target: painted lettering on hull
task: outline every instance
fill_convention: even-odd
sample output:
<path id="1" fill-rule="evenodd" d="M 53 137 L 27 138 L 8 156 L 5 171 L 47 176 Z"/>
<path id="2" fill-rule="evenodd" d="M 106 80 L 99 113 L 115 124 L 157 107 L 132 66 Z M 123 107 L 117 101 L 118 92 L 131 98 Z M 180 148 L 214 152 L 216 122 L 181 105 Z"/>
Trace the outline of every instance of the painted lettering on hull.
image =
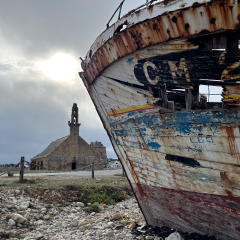
<path id="1" fill-rule="evenodd" d="M 236 80 L 240 78 L 240 61 L 236 61 L 236 59 L 227 57 L 226 52 L 220 51 L 209 51 L 191 50 L 176 53 L 172 53 L 144 59 L 138 61 L 134 68 L 134 73 L 137 80 L 144 85 L 154 87 L 162 84 L 166 84 L 170 86 L 181 87 L 188 87 L 195 84 L 201 84 L 201 79 L 218 80 Z M 224 52 L 224 58 L 222 57 Z"/>

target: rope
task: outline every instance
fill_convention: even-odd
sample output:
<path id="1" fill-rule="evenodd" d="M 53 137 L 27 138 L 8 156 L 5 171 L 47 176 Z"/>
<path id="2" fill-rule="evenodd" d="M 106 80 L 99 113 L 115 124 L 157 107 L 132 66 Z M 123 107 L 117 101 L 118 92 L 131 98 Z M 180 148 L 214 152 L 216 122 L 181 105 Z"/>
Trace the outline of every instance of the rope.
<path id="1" fill-rule="evenodd" d="M 5 172 L 0 174 L 0 176 L 4 175 L 5 173 L 10 172 L 8 171 L 15 167 L 19 164 L 20 164 L 20 162 L 18 163 L 14 166 L 12 167 L 7 171 L 5 171 Z"/>

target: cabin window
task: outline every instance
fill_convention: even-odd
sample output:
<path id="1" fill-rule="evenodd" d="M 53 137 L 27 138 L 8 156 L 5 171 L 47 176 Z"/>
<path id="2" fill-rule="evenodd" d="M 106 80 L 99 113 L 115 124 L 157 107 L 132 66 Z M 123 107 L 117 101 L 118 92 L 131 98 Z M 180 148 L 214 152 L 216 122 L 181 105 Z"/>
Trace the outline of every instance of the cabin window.
<path id="1" fill-rule="evenodd" d="M 207 102 L 221 102 L 222 98 L 221 93 L 222 95 L 222 89 L 223 91 L 222 87 L 211 86 L 201 85 L 200 86 L 200 90 L 199 88 L 200 94 L 201 96 L 201 94 L 205 96 L 206 96 L 207 100 Z"/>

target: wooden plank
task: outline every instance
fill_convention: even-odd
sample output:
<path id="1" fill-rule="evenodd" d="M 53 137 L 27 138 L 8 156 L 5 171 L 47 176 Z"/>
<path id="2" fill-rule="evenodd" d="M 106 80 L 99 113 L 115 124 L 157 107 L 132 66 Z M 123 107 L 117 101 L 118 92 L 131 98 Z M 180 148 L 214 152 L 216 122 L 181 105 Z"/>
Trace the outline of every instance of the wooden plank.
<path id="1" fill-rule="evenodd" d="M 135 169 L 140 172 L 144 174 L 148 177 L 150 175 L 156 178 L 166 177 L 170 179 L 169 181 L 175 181 L 174 178 L 176 174 L 180 176 L 187 177 L 189 182 L 195 181 L 199 181 L 201 185 L 205 182 L 211 182 L 219 184 L 219 187 L 228 188 L 233 188 L 240 189 L 239 185 L 240 179 L 239 174 L 222 172 L 218 170 L 214 169 L 208 169 L 201 167 L 196 168 L 185 166 L 181 168 L 174 166 L 174 162 L 170 161 L 166 162 L 167 165 L 154 164 L 152 167 L 149 161 L 146 165 L 140 164 L 132 158 L 128 158 L 135 164 Z M 165 182 L 166 178 L 164 181 Z"/>
<path id="2" fill-rule="evenodd" d="M 240 195 L 240 190 L 238 189 L 233 188 L 230 186 L 217 181 L 216 182 L 212 181 L 210 182 L 205 180 L 205 179 L 202 181 L 193 179 L 179 174 L 174 172 L 173 174 L 168 177 L 164 176 L 161 171 L 159 171 L 157 177 L 154 173 L 149 170 L 144 170 L 137 168 L 136 167 L 135 171 L 138 177 L 142 179 L 143 179 L 142 183 L 146 184 L 146 181 L 149 181 L 148 185 L 151 184 L 149 185 L 160 187 L 167 187 L 171 189 L 181 190 L 193 192 L 212 194 L 217 195 L 228 196 L 226 189 L 232 193 L 234 197 L 239 197 Z"/>
<path id="3" fill-rule="evenodd" d="M 151 142 L 151 144 L 142 144 L 140 138 L 133 140 L 135 141 L 128 140 L 122 137 L 118 137 L 119 141 L 119 142 L 122 146 L 139 149 L 143 149 L 151 152 L 155 152 L 157 153 L 159 152 L 167 154 L 185 157 L 189 158 L 206 160 L 215 162 L 235 164 L 236 165 L 240 165 L 239 155 L 238 153 L 234 154 L 233 155 L 230 151 L 228 152 L 222 152 L 220 146 L 218 150 L 219 151 L 215 151 L 218 149 L 200 149 L 201 145 L 200 144 L 198 148 L 194 146 L 190 146 L 189 147 L 187 143 L 182 142 L 182 145 L 176 145 L 172 144 L 172 145 L 169 144 L 161 145 L 161 147 L 158 147 L 158 142 Z"/>
<path id="4" fill-rule="evenodd" d="M 123 123 L 115 124 L 115 130 L 116 134 L 121 136 L 123 135 L 127 136 L 129 135 L 136 136 L 137 133 L 141 132 L 141 136 L 158 137 L 156 136 L 165 137 L 169 136 L 174 137 L 188 137 L 211 138 L 215 138 L 228 137 L 227 129 L 231 128 L 233 132 L 235 139 L 240 137 L 239 127 L 240 129 L 240 124 L 217 124 L 211 123 L 203 128 L 202 124 L 184 124 L 168 125 L 164 124 L 160 125 L 152 125 L 147 128 L 143 126 L 139 125 L 132 126 L 133 125 L 129 120 L 128 124 Z M 132 127 L 127 130 L 125 125 L 128 125 Z"/>
<path id="5" fill-rule="evenodd" d="M 95 84 L 94 84 L 97 89 L 98 93 L 100 91 L 102 91 L 102 93 L 110 94 L 113 93 L 117 96 L 119 95 L 129 99 L 133 99 L 143 101 L 143 98 L 149 97 L 153 97 L 153 93 L 149 91 L 138 88 L 125 85 L 111 79 L 104 77 L 101 76 Z"/>

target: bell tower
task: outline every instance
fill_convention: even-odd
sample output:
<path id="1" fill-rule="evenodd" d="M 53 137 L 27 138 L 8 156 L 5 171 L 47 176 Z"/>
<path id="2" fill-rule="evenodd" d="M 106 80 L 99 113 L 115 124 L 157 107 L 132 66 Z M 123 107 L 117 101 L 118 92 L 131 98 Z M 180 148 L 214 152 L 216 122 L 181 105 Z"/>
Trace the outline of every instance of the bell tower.
<path id="1" fill-rule="evenodd" d="M 68 124 L 70 128 L 70 136 L 72 136 L 78 138 L 79 136 L 79 128 L 80 124 L 78 122 L 78 108 L 76 103 L 73 103 L 71 118 L 71 122 L 69 121 L 68 120 Z"/>

